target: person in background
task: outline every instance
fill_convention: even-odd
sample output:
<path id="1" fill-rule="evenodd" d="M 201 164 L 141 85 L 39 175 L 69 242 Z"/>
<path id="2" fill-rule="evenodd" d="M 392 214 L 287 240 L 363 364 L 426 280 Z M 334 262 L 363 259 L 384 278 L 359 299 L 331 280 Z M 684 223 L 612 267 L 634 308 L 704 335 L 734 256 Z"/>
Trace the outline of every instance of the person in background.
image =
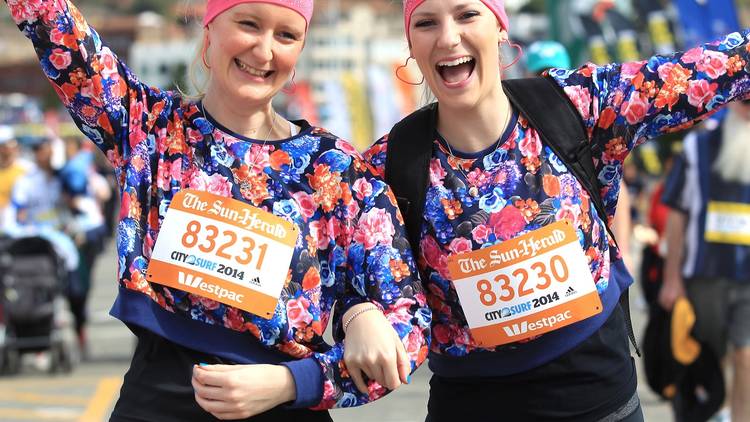
<path id="1" fill-rule="evenodd" d="M 719 359 L 727 357 L 730 344 L 733 379 L 727 395 L 731 400 L 731 412 L 725 410 L 720 413 L 723 420 L 729 420 L 727 413 L 731 413 L 732 421 L 750 421 L 750 299 L 750 198 L 750 142 L 750 101 L 746 100 L 731 105 L 723 117 L 711 120 L 691 133 L 684 141 L 683 152 L 675 162 L 665 185 L 663 202 L 670 207 L 666 227 L 667 254 L 664 269 L 664 280 L 658 299 L 661 306 L 669 312 L 678 298 L 687 297 L 693 306 L 696 316 L 695 337 L 710 346 Z M 673 402 L 677 421 L 686 418 L 678 395 Z"/>
<path id="2" fill-rule="evenodd" d="M 86 306 L 92 282 L 91 278 L 97 258 L 103 249 L 106 232 L 105 221 L 100 204 L 111 196 L 106 180 L 96 172 L 93 165 L 94 152 L 83 149 L 83 139 L 79 136 L 69 136 L 64 139 L 67 159 L 59 174 L 61 180 L 65 202 L 69 210 L 69 216 L 63 229 L 74 241 L 78 249 L 79 263 L 67 291 L 67 296 L 74 319 L 80 349 L 84 358 L 89 354 L 85 328 L 87 317 Z"/>
<path id="3" fill-rule="evenodd" d="M 0 125 L 0 234 L 4 231 L 6 215 L 5 217 L 6 209 L 9 205 L 13 187 L 18 178 L 22 176 L 28 169 L 28 167 L 19 162 L 19 146 L 12 127 L 4 125 Z M 11 215 L 6 218 L 13 218 Z"/>

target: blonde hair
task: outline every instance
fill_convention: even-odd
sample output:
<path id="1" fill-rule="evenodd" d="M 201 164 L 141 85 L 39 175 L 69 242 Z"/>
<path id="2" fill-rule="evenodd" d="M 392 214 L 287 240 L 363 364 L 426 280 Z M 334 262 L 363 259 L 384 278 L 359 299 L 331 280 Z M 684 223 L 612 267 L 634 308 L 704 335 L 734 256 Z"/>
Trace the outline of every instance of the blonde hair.
<path id="1" fill-rule="evenodd" d="M 210 69 L 203 63 L 203 56 L 205 41 L 205 37 L 200 44 L 188 69 L 187 76 L 192 93 L 185 90 L 176 83 L 176 88 L 182 97 L 190 101 L 197 102 L 202 100 L 205 96 L 208 83 L 210 79 Z M 201 81 L 198 75 L 199 68 L 203 77 Z"/>

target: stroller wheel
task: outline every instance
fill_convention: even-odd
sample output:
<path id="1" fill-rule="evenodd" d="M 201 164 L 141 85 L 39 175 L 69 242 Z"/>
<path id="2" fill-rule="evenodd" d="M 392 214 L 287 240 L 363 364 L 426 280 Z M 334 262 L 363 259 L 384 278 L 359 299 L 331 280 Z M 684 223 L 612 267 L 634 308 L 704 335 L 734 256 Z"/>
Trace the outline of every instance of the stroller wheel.
<path id="1" fill-rule="evenodd" d="M 0 374 L 15 375 L 20 372 L 20 354 L 17 350 L 9 348 L 4 348 L 0 353 L 2 354 L 2 358 L 0 358 Z"/>

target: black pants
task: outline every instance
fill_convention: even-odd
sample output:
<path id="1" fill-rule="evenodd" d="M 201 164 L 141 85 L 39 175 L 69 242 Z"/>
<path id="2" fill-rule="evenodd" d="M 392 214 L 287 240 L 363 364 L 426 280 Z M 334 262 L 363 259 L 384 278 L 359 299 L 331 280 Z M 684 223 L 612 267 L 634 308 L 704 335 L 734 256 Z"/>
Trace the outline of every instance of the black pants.
<path id="1" fill-rule="evenodd" d="M 203 410 L 195 401 L 191 380 L 193 365 L 200 363 L 218 363 L 216 358 L 175 344 L 143 329 L 131 327 L 138 337 L 138 343 L 129 370 L 125 375 L 119 398 L 110 419 L 111 422 L 213 422 L 219 420 Z M 320 412 L 303 409 L 285 409 L 277 408 L 257 416 L 244 420 L 248 422 L 286 422 L 290 421 L 311 422 L 332 422 L 328 412 Z"/>
<path id="2" fill-rule="evenodd" d="M 580 345 L 547 364 L 519 374 L 499 377 L 449 378 L 436 375 L 431 378 L 427 422 L 447 422 L 460 421 L 483 422 L 510 421 L 549 421 L 592 422 L 641 421 L 642 416 L 636 391 L 637 381 L 635 365 L 630 353 L 624 315 L 619 305 L 600 329 Z"/>

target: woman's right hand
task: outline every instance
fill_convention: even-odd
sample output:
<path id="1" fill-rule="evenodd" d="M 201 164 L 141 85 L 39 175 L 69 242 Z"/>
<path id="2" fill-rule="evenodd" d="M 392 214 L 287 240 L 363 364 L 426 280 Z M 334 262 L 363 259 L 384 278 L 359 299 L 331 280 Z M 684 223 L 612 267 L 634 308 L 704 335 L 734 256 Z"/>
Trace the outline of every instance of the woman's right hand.
<path id="1" fill-rule="evenodd" d="M 403 384 L 408 384 L 411 370 L 411 363 L 401 340 L 389 322 L 379 310 L 360 313 L 350 322 L 346 330 L 344 344 L 344 361 L 350 376 L 358 389 L 364 394 L 368 394 L 368 387 L 364 377 L 373 381 L 390 390 L 394 390 Z M 348 317 L 358 311 L 374 305 L 368 303 L 353 306 L 344 316 L 343 320 L 348 321 Z"/>
<path id="2" fill-rule="evenodd" d="M 686 293 L 682 276 L 676 275 L 674 276 L 665 276 L 662 286 L 659 292 L 658 301 L 660 305 L 664 310 L 669 311 L 673 309 L 674 305 L 679 298 L 686 296 Z"/>

